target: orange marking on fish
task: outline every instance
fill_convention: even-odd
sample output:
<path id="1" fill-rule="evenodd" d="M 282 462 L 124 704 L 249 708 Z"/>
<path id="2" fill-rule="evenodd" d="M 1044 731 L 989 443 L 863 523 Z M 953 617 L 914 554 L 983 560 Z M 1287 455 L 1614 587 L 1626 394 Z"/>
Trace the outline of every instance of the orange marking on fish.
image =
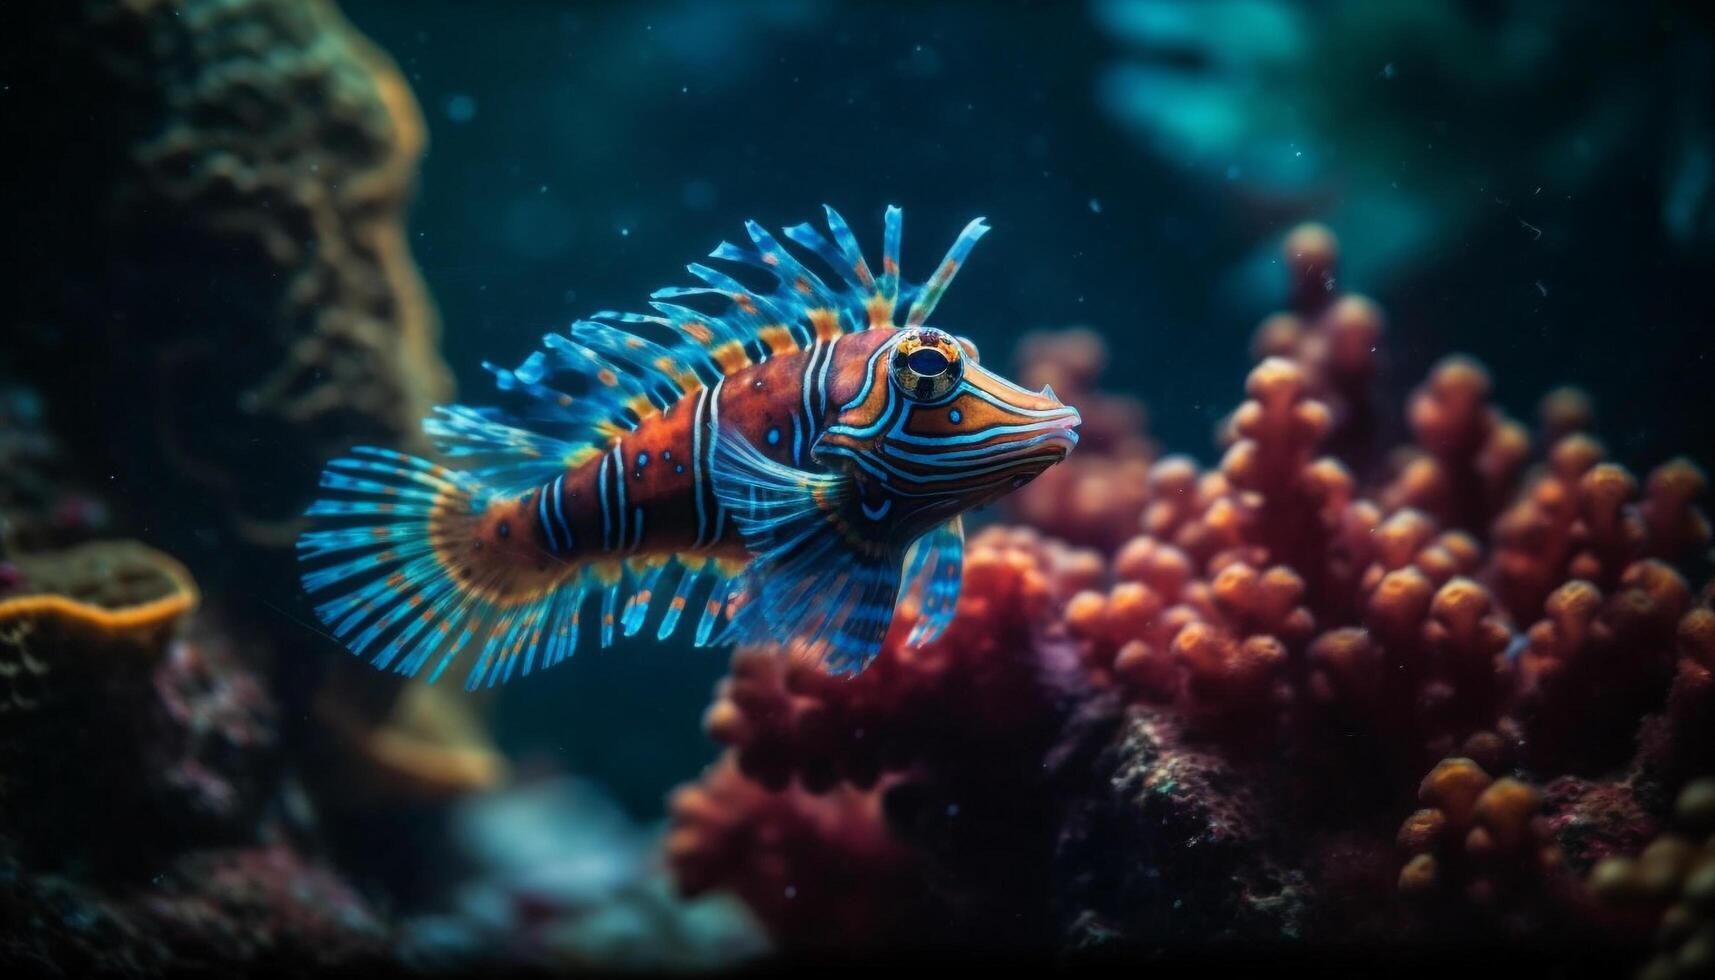
<path id="1" fill-rule="evenodd" d="M 764 252 L 762 255 L 762 261 L 766 264 L 772 266 L 779 264 L 779 258 L 774 252 Z"/>
<path id="2" fill-rule="evenodd" d="M 828 341 L 838 336 L 840 332 L 838 317 L 835 310 L 825 307 L 820 307 L 808 310 L 808 317 L 818 341 Z"/>
<path id="3" fill-rule="evenodd" d="M 683 328 L 692 338 L 703 344 L 709 343 L 713 337 L 712 332 L 706 324 L 696 321 L 685 323 Z"/>
<path id="4" fill-rule="evenodd" d="M 748 314 L 754 314 L 756 311 L 756 306 L 754 301 L 748 293 L 735 293 L 730 296 L 740 310 Z"/>
<path id="5" fill-rule="evenodd" d="M 771 325 L 761 329 L 758 333 L 759 338 L 767 345 L 772 353 L 777 355 L 790 352 L 797 349 L 797 345 L 790 333 L 781 325 Z"/>
<path id="6" fill-rule="evenodd" d="M 802 277 L 798 277 L 794 284 L 795 288 L 802 294 L 808 295 L 812 292 L 812 288 L 808 280 Z"/>
<path id="7" fill-rule="evenodd" d="M 618 381 L 617 375 L 610 369 L 604 368 L 598 372 L 597 377 L 604 385 L 611 386 L 617 385 Z"/>
<path id="8" fill-rule="evenodd" d="M 892 302 L 879 294 L 875 294 L 865 303 L 871 327 L 877 327 L 891 325 L 894 306 Z"/>
<path id="9" fill-rule="evenodd" d="M 727 342 L 713 352 L 712 356 L 723 372 L 731 373 L 740 369 L 747 365 L 750 361 L 743 348 L 742 344 L 735 340 Z"/>

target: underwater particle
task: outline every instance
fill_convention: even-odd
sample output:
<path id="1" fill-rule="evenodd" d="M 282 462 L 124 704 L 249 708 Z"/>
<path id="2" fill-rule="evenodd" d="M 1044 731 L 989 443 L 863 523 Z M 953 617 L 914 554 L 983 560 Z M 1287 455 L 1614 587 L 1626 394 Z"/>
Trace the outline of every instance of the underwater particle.
<path id="1" fill-rule="evenodd" d="M 1088 200 L 1088 207 L 1091 212 L 1095 214 L 1102 214 L 1102 203 L 1096 198 L 1093 197 Z"/>
<path id="2" fill-rule="evenodd" d="M 477 111 L 477 103 L 474 97 L 463 93 L 450 95 L 445 102 L 445 114 L 449 121 L 456 123 L 466 123 L 475 118 Z"/>

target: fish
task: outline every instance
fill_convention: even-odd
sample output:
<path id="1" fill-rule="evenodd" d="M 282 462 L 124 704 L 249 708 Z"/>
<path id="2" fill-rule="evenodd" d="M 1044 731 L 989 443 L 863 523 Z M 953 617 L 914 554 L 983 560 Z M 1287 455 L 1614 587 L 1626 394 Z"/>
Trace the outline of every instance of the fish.
<path id="1" fill-rule="evenodd" d="M 654 614 L 658 640 L 693 620 L 696 646 L 791 640 L 834 675 L 856 674 L 878 655 L 902 597 L 915 598 L 919 616 L 906 642 L 930 643 L 953 621 L 961 585 L 964 513 L 1013 491 L 1061 460 L 1075 447 L 1080 416 L 1048 387 L 1032 392 L 981 366 L 975 344 L 928 321 L 988 224 L 971 220 L 925 282 L 910 284 L 900 274 L 901 209 L 885 210 L 880 274 L 873 271 L 843 217 L 824 205 L 827 235 L 807 222 L 785 229 L 791 252 L 757 222 L 746 222 L 747 246 L 723 242 L 709 254 L 730 272 L 697 262 L 687 268 L 700 284 L 656 290 L 647 314 L 604 311 L 551 334 L 515 369 L 484 362 L 499 388 L 498 407 L 438 406 L 422 424 L 441 461 L 364 445 L 327 464 L 297 544 L 302 585 L 320 622 L 351 651 L 380 669 L 436 681 L 451 664 L 467 661 L 466 688 L 489 686 L 553 666 L 574 654 L 581 632 L 596 632 L 602 648 L 641 632 Z M 580 623 L 593 598 L 594 630 Z"/>

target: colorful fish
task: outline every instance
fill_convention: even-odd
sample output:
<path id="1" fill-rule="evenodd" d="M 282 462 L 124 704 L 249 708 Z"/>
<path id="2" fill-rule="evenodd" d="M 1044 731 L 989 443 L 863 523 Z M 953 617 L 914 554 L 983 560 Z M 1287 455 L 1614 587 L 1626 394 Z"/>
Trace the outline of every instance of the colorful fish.
<path id="1" fill-rule="evenodd" d="M 692 611 L 697 644 L 797 638 L 837 674 L 861 671 L 879 650 L 904 583 L 916 593 L 921 615 L 910 642 L 930 640 L 952 620 L 962 577 L 962 512 L 1008 493 L 1064 457 L 1076 443 L 1079 415 L 1047 389 L 1032 393 L 980 367 L 974 345 L 925 324 L 986 224 L 969 223 L 927 282 L 911 287 L 899 278 L 901 210 L 887 209 L 881 275 L 873 274 L 843 218 L 825 208 L 831 241 L 806 223 L 785 233 L 839 275 L 833 288 L 754 222 L 746 223 L 753 248 L 722 243 L 711 257 L 761 269 L 774 282 L 762 292 L 702 263 L 687 267 L 704 285 L 657 291 L 649 315 L 605 312 L 553 334 L 515 370 L 486 364 L 517 409 L 441 406 L 423 425 L 450 466 L 367 446 L 327 465 L 320 484 L 334 495 L 308 508 L 317 525 L 297 541 L 306 592 L 337 592 L 314 611 L 336 636 L 381 669 L 414 676 L 428 665 L 431 682 L 466 651 L 474 653 L 465 686 L 489 685 L 557 663 L 574 652 L 586 597 L 598 594 L 600 645 L 637 633 L 660 606 L 656 636 L 664 638 Z"/>

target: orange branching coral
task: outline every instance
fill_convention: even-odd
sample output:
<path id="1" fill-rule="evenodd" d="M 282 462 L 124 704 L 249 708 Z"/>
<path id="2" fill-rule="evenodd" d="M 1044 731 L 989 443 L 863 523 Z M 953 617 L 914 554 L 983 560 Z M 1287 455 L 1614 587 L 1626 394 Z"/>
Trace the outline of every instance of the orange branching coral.
<path id="1" fill-rule="evenodd" d="M 1604 461 L 1605 449 L 1592 437 L 1576 432 L 1553 444 L 1544 467 L 1495 521 L 1492 534 L 1493 550 L 1484 573 L 1517 617 L 1537 616 L 1551 591 L 1570 578 L 1588 581 L 1603 589 L 1614 589 L 1631 563 L 1644 558 L 1676 561 L 1709 540 L 1709 523 L 1693 503 L 1706 484 L 1701 472 L 1685 458 L 1671 461 L 1652 471 L 1640 500 L 1637 480 L 1621 465 Z"/>
<path id="2" fill-rule="evenodd" d="M 1519 713 L 1525 724 L 1527 756 L 1534 764 L 1566 769 L 1581 765 L 1599 771 L 1629 758 L 1638 718 L 1659 705 L 1669 686 L 1676 662 L 1675 636 L 1690 599 L 1689 589 L 1678 574 L 1659 561 L 1645 560 L 1628 565 L 1615 592 L 1607 596 L 1591 582 L 1575 578 L 1556 589 L 1545 602 L 1544 617 L 1532 626 L 1516 667 L 1521 689 Z"/>
<path id="3" fill-rule="evenodd" d="M 1388 511 L 1410 506 L 1425 511 L 1442 526 L 1481 532 L 1511 493 L 1531 447 L 1526 429 L 1488 404 L 1491 382 L 1486 370 L 1471 358 L 1456 356 L 1441 361 L 1407 402 L 1406 415 L 1417 444 L 1396 459 L 1397 475 L 1381 492 L 1380 501 Z"/>
<path id="4" fill-rule="evenodd" d="M 1337 242 L 1328 228 L 1310 223 L 1292 231 L 1283 244 L 1283 257 L 1288 271 L 1290 309 L 1265 318 L 1252 337 L 1251 354 L 1258 362 L 1274 356 L 1293 360 L 1305 371 L 1308 390 L 1328 410 L 1332 429 L 1327 449 L 1367 465 L 1376 422 L 1374 381 L 1380 367 L 1384 319 L 1375 303 L 1361 295 L 1341 293 L 1336 287 Z"/>
<path id="5" fill-rule="evenodd" d="M 1145 503 L 1145 481 L 1155 448 L 1145 433 L 1147 416 L 1142 403 L 1133 398 L 1101 392 L 1094 387 L 1107 361 L 1106 345 L 1099 335 L 1087 329 L 1027 334 L 1018 348 L 1016 378 L 1031 388 L 1051 386 L 1062 400 L 1079 407 L 1082 418 L 1079 451 L 1006 500 L 1017 519 L 1074 544 L 1113 547 L 1136 525 Z"/>
<path id="6" fill-rule="evenodd" d="M 693 897 L 715 889 L 729 890 L 742 899 L 780 942 L 789 946 L 826 949 L 888 941 L 921 941 L 931 935 L 932 923 L 926 919 L 921 860 L 895 838 L 882 819 L 880 789 L 839 788 L 816 796 L 796 786 L 774 792 L 741 775 L 729 752 L 695 784 L 677 790 L 669 803 L 672 826 L 664 842 L 665 856 L 683 892 Z"/>
<path id="7" fill-rule="evenodd" d="M 1640 761 L 1644 769 L 1669 786 L 1679 785 L 1692 776 L 1715 772 L 1715 597 L 1715 585 L 1679 620 L 1675 641 L 1677 655 L 1664 713 L 1647 721 L 1641 740 Z"/>
<path id="8" fill-rule="evenodd" d="M 1536 788 L 1513 778 L 1494 779 L 1472 759 L 1455 757 L 1441 761 L 1421 782 L 1418 799 L 1425 805 L 1402 823 L 1396 841 L 1408 858 L 1399 875 L 1399 889 L 1408 895 L 1424 897 L 1454 891 L 1482 906 L 1508 899 L 1515 900 L 1517 891 L 1541 888 L 1563 860 L 1545 821 L 1540 815 L 1541 795 Z"/>

